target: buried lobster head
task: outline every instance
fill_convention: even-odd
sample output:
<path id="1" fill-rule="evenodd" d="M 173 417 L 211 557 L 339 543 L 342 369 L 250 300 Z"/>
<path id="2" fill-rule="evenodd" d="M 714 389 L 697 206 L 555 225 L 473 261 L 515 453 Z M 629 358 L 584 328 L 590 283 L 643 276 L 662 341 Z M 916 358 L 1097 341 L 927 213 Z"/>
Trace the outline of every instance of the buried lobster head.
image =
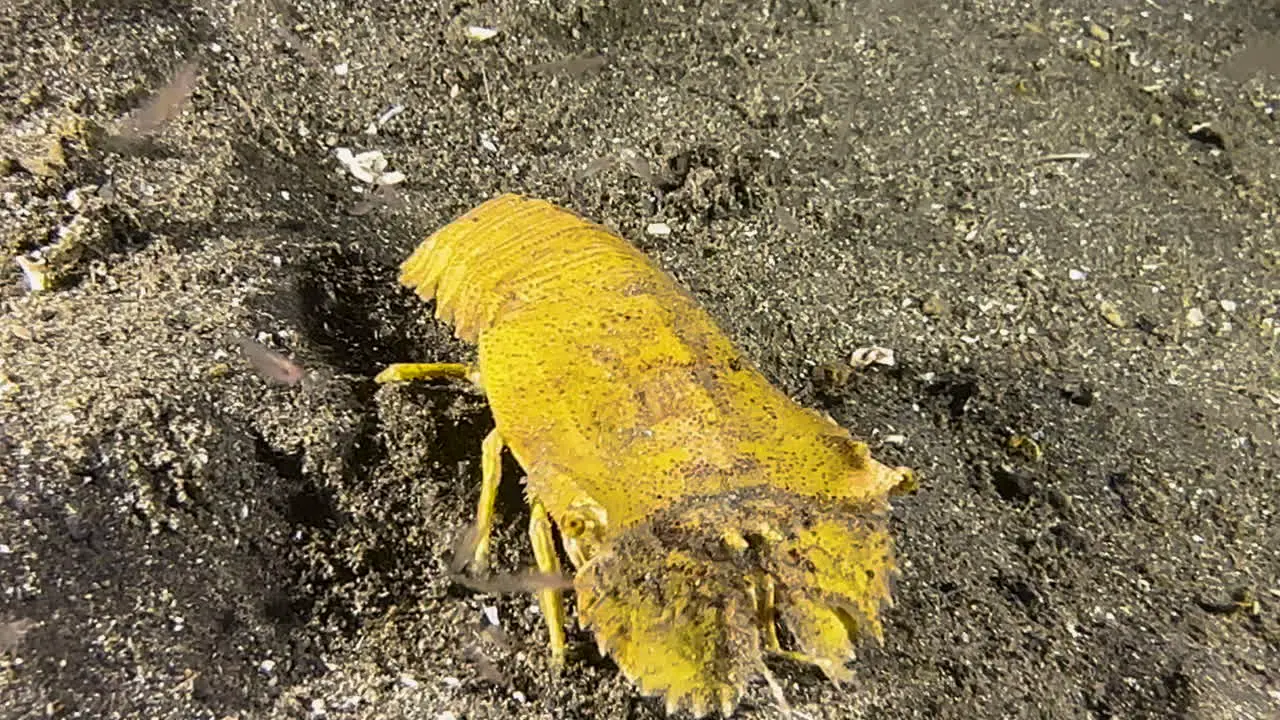
<path id="1" fill-rule="evenodd" d="M 668 713 L 684 708 L 699 718 L 715 708 L 728 718 L 750 681 L 763 676 L 780 702 L 786 703 L 763 660 L 767 653 L 781 654 L 816 665 L 834 682 L 846 680 L 854 642 L 864 636 L 881 639 L 880 608 L 890 602 L 891 576 L 895 571 L 884 500 L 854 502 L 806 496 L 764 485 L 713 495 L 689 497 L 618 533 L 581 568 L 575 580 L 580 622 L 594 633 L 599 645 L 646 694 L 664 696 Z M 780 622 L 795 649 L 783 651 L 776 630 Z"/>

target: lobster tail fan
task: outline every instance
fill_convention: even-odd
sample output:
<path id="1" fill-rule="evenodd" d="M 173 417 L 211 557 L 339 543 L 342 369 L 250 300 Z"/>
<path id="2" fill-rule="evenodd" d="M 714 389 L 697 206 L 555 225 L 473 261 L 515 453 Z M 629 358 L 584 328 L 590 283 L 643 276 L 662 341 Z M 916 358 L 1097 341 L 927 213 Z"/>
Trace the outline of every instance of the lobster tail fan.
<path id="1" fill-rule="evenodd" d="M 547 298 L 564 299 L 599 281 L 623 290 L 635 277 L 653 281 L 656 269 L 644 255 L 609 230 L 545 201 L 508 193 L 485 202 L 434 233 L 417 248 L 401 267 L 400 282 L 426 300 L 436 300 L 436 318 L 454 326 L 456 337 L 474 343 L 481 332 L 524 304 Z M 573 272 L 588 267 L 591 273 Z"/>

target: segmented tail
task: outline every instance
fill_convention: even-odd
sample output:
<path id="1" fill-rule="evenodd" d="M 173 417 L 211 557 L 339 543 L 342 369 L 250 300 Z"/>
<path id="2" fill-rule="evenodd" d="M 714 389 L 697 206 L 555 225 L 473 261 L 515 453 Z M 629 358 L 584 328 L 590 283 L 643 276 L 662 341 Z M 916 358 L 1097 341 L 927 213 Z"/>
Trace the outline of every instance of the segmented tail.
<path id="1" fill-rule="evenodd" d="M 548 298 L 565 298 L 596 290 L 626 292 L 674 283 L 634 246 L 604 228 L 545 201 L 507 193 L 484 203 L 429 236 L 402 265 L 400 281 L 425 300 L 436 300 L 435 317 L 454 326 L 456 337 L 474 343 L 481 332 L 499 322 L 503 315 L 529 303 Z"/>

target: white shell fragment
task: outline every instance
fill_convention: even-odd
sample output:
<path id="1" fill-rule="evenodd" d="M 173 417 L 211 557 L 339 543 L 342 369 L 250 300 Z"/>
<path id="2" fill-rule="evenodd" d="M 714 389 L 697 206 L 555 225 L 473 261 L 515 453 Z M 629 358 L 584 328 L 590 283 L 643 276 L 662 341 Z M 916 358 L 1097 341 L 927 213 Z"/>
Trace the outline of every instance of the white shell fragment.
<path id="1" fill-rule="evenodd" d="M 380 130 L 384 126 L 391 120 L 404 111 L 404 106 L 398 104 L 392 106 L 381 114 L 367 125 L 365 130 L 365 134 L 370 135 L 376 135 Z"/>
<path id="2" fill-rule="evenodd" d="M 381 114 L 376 121 L 380 126 L 384 125 L 404 111 L 404 105 L 397 104 L 392 106 Z"/>
<path id="3" fill-rule="evenodd" d="M 669 236 L 672 231 L 669 225 L 665 223 L 649 223 L 646 229 L 647 234 L 652 236 L 663 237 Z"/>
<path id="4" fill-rule="evenodd" d="M 473 25 L 467 27 L 465 32 L 468 39 L 479 42 L 487 41 L 498 35 L 499 31 L 495 28 Z"/>
<path id="5" fill-rule="evenodd" d="M 24 256 L 18 256 L 13 258 L 22 271 L 26 285 L 30 292 L 36 293 L 48 290 L 50 285 L 48 272 L 44 262 L 32 259 Z"/>
<path id="6" fill-rule="evenodd" d="M 83 209 L 91 196 L 97 193 L 99 187 L 92 185 L 74 188 L 67 193 L 66 200 L 73 210 L 78 211 Z"/>
<path id="7" fill-rule="evenodd" d="M 852 353 L 850 364 L 856 369 L 862 369 L 875 364 L 887 366 L 895 366 L 894 350 L 879 346 L 868 346 L 856 350 Z"/>
<path id="8" fill-rule="evenodd" d="M 339 147 L 335 149 L 335 154 L 340 163 L 356 178 L 366 183 L 380 185 L 392 185 L 404 182 L 406 178 L 404 174 L 398 171 L 386 172 L 388 161 L 382 152 L 376 150 L 353 154 L 349 148 Z"/>

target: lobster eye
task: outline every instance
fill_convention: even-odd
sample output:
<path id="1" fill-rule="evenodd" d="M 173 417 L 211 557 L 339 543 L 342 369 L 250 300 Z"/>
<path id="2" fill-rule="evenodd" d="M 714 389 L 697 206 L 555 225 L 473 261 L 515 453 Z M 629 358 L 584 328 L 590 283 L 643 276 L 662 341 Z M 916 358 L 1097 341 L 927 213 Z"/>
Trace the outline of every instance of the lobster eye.
<path id="1" fill-rule="evenodd" d="M 565 535 L 570 538 L 576 538 L 582 535 L 585 531 L 585 521 L 580 517 L 575 515 L 567 517 L 562 526 Z"/>

